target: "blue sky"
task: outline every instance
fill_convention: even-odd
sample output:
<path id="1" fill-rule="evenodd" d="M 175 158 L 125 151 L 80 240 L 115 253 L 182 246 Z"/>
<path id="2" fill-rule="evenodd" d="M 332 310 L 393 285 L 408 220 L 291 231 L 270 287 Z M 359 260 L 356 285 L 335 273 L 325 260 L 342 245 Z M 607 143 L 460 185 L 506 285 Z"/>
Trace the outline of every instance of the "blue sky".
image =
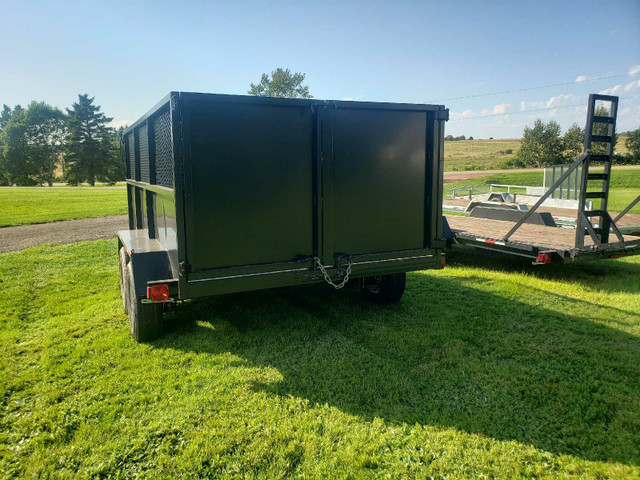
<path id="1" fill-rule="evenodd" d="M 453 112 L 446 133 L 501 138 L 521 136 L 523 127 L 538 117 L 557 120 L 565 129 L 573 122 L 584 123 L 586 97 L 591 92 L 612 91 L 622 96 L 618 131 L 640 128 L 640 4 L 639 0 L 526 2 L 514 1 L 281 2 L 129 1 L 40 2 L 0 0 L 0 103 L 26 104 L 35 98 L 62 107 L 70 106 L 79 93 L 90 93 L 117 125 L 134 121 L 171 90 L 243 94 L 260 75 L 281 66 L 306 73 L 311 92 L 316 98 L 431 103 L 441 100 Z M 560 83 L 569 84 L 507 94 L 451 99 Z"/>

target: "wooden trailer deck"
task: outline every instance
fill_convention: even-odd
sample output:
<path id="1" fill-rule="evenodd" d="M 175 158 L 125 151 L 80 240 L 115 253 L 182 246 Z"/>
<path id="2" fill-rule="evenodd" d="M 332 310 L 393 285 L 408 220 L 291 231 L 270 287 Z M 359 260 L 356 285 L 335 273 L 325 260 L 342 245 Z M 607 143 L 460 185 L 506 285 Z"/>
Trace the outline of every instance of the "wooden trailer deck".
<path id="1" fill-rule="evenodd" d="M 624 236 L 624 242 L 618 242 L 613 232 L 610 237 L 611 243 L 595 246 L 590 237 L 585 237 L 585 246 L 579 249 L 575 247 L 575 229 L 528 224 L 523 224 L 510 238 L 508 242 L 502 242 L 503 237 L 513 228 L 514 222 L 453 215 L 446 215 L 445 217 L 456 241 L 492 250 L 502 251 L 511 254 L 537 258 L 539 253 L 552 252 L 556 259 L 576 261 L 579 257 L 590 257 L 594 259 L 636 254 L 640 254 L 640 237 L 628 235 Z"/>

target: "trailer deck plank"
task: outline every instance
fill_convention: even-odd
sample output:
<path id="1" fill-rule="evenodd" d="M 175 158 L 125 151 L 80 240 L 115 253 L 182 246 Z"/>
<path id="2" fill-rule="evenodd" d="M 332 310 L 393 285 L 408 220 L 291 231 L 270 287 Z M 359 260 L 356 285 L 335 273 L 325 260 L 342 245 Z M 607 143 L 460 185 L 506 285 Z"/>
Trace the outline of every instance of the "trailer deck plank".
<path id="1" fill-rule="evenodd" d="M 554 250 L 567 250 L 575 248 L 575 229 L 553 227 L 531 224 L 523 224 L 510 238 L 510 242 L 516 242 Z M 505 221 L 455 215 L 446 215 L 447 222 L 452 230 L 474 235 L 481 238 L 502 239 L 513 226 L 514 222 Z M 640 237 L 625 235 L 624 241 L 635 240 Z M 593 245 L 591 238 L 586 237 L 585 246 Z"/>

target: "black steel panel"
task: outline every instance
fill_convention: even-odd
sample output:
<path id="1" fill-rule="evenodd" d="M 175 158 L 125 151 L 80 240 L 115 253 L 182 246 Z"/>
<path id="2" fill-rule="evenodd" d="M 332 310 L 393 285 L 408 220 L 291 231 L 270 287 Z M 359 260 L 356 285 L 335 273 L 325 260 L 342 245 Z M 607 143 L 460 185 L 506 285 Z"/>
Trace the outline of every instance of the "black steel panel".
<path id="1" fill-rule="evenodd" d="M 426 156 L 426 113 L 420 112 L 366 109 L 337 109 L 332 112 L 331 128 L 332 138 L 332 166 L 333 200 L 330 212 L 326 212 L 325 218 L 333 220 L 330 229 L 325 228 L 325 240 L 331 240 L 333 253 L 337 255 L 348 255 L 422 248 L 424 244 Z M 333 239 L 327 239 L 326 235 L 332 235 Z"/>
<path id="2" fill-rule="evenodd" d="M 222 102 L 202 98 L 188 103 L 189 159 L 191 185 L 186 185 L 187 223 L 187 255 L 191 271 L 243 265 L 288 261 L 313 255 L 313 229 L 312 184 L 313 150 L 312 138 L 314 122 L 311 107 L 304 105 L 299 106 Z"/>
<path id="3" fill-rule="evenodd" d="M 139 153 L 140 181 L 148 183 L 150 182 L 149 162 L 148 134 L 147 131 L 147 125 L 145 124 L 138 129 L 138 137 Z"/>
<path id="4" fill-rule="evenodd" d="M 135 152 L 134 131 L 127 135 L 127 141 L 126 139 L 127 147 L 127 156 L 129 179 L 136 179 L 135 164 Z"/>
<path id="5" fill-rule="evenodd" d="M 156 184 L 169 188 L 173 188 L 173 174 L 174 170 L 171 134 L 171 123 L 169 110 L 166 107 L 158 116 L 153 119 L 153 127 L 155 151 Z"/>

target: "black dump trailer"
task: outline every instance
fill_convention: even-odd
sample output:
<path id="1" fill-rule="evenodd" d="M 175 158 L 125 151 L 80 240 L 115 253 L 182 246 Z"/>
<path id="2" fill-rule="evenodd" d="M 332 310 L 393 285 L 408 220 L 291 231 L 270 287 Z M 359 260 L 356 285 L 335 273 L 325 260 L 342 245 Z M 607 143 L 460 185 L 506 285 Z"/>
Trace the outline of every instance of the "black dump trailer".
<path id="1" fill-rule="evenodd" d="M 399 300 L 404 292 L 405 272 L 440 267 L 443 261 L 442 206 L 443 134 L 449 111 L 440 105 L 427 105 L 331 101 L 173 92 L 123 133 L 126 153 L 129 230 L 117 232 L 123 302 L 129 316 L 132 336 L 139 341 L 151 339 L 163 333 L 163 309 L 181 299 L 326 281 L 338 289 L 351 279 L 371 300 L 387 304 Z"/>

